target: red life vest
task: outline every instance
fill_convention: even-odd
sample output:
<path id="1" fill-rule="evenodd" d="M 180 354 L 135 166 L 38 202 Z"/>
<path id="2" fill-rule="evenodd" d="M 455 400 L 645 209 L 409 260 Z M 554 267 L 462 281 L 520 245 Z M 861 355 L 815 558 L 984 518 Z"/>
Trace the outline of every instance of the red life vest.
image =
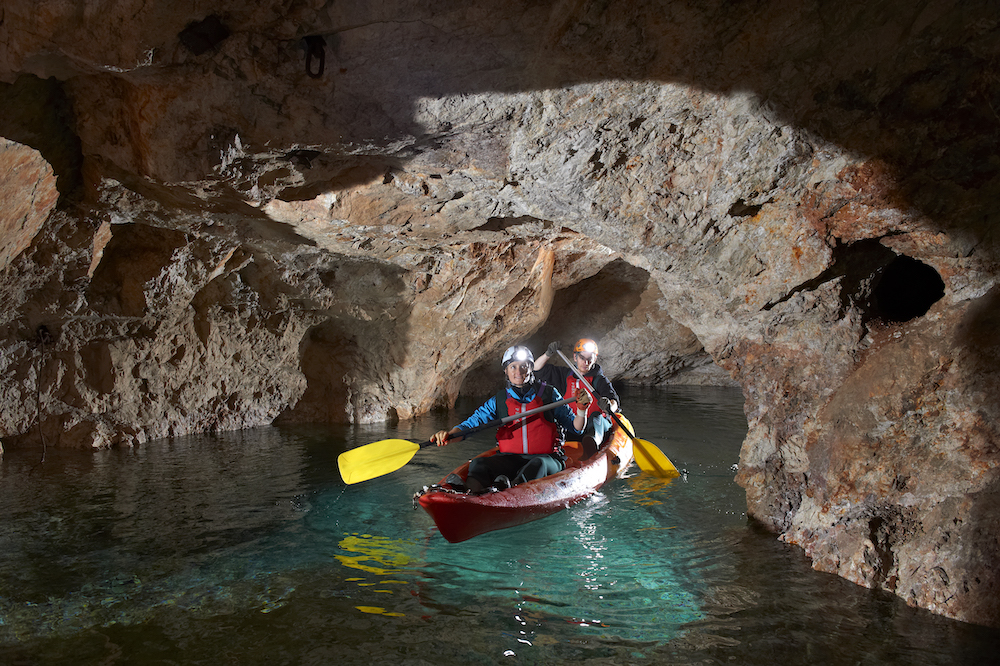
<path id="1" fill-rule="evenodd" d="M 566 397 L 574 397 L 578 389 L 584 389 L 591 397 L 591 401 L 588 406 L 587 416 L 588 420 L 594 413 L 601 413 L 598 401 L 599 396 L 587 389 L 586 385 L 577 378 L 576 375 L 571 373 L 567 378 Z"/>
<path id="2" fill-rule="evenodd" d="M 501 453 L 536 454 L 550 454 L 558 452 L 561 441 L 561 430 L 557 424 L 548 418 L 548 412 L 542 412 L 501 426 L 497 432 L 497 441 Z M 550 394 L 552 391 L 545 391 L 543 386 L 529 403 L 523 403 L 512 397 L 504 390 L 506 412 L 505 416 L 518 414 L 544 405 L 542 394 Z M 502 405 L 498 405 L 498 415 L 502 413 Z"/>

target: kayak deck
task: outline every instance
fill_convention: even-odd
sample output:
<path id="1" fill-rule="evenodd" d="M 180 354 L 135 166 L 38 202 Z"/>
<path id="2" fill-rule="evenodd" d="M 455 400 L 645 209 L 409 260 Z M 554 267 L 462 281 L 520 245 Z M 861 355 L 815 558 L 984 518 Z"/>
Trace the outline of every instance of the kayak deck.
<path id="1" fill-rule="evenodd" d="M 503 491 L 475 495 L 456 492 L 447 487 L 443 479 L 438 485 L 431 487 L 417 498 L 420 505 L 432 518 L 444 538 L 451 543 L 457 543 L 490 531 L 504 529 L 539 519 L 565 509 L 595 492 L 609 480 L 622 475 L 633 459 L 632 439 L 617 425 L 608 435 L 609 443 L 589 459 L 581 461 L 582 451 L 579 442 L 567 442 L 564 447 L 567 457 L 565 469 L 555 474 L 514 486 Z M 466 463 L 452 472 L 466 480 L 470 464 Z M 494 448 L 480 456 L 496 455 L 498 449 Z M 619 414 L 623 422 L 627 424 L 627 420 Z"/>

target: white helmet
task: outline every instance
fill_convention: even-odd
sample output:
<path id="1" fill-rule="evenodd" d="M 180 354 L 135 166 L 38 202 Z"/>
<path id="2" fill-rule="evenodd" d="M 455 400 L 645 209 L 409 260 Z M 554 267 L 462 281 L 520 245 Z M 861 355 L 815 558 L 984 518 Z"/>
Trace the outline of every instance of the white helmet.
<path id="1" fill-rule="evenodd" d="M 509 363 L 517 361 L 517 362 L 526 361 L 533 365 L 534 359 L 531 351 L 525 346 L 516 345 L 508 348 L 503 354 L 501 366 L 504 371 Z"/>

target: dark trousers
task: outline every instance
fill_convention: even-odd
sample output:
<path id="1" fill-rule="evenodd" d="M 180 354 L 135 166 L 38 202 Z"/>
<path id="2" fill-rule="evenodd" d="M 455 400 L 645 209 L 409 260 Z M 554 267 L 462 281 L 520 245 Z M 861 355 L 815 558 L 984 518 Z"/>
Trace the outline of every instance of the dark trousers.
<path id="1" fill-rule="evenodd" d="M 475 458 L 470 462 L 469 471 L 469 477 L 475 478 L 484 486 L 490 486 L 498 476 L 505 475 L 514 485 L 553 474 L 562 470 L 564 466 L 562 460 L 558 457 L 546 454 L 531 455 L 508 453 L 499 453 L 492 456 L 481 458 Z"/>

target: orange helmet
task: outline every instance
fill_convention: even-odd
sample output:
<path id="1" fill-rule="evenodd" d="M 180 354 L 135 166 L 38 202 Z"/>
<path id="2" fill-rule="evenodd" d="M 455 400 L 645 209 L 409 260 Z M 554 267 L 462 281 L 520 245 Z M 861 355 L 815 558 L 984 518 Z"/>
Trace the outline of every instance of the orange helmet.
<path id="1" fill-rule="evenodd" d="M 587 353 L 597 355 L 598 353 L 598 345 L 593 339 L 583 338 L 578 340 L 573 349 L 574 353 Z"/>

